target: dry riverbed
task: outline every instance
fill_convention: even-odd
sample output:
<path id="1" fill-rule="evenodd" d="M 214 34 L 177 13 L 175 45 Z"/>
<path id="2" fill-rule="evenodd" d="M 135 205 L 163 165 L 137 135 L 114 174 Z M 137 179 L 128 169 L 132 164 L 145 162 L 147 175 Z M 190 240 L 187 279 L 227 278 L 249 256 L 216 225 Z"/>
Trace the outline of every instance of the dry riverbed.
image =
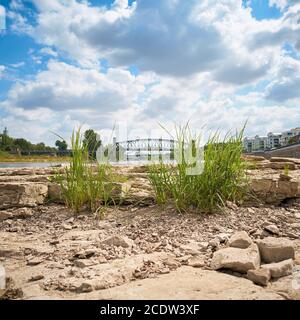
<path id="1" fill-rule="evenodd" d="M 213 253 L 226 245 L 228 238 L 238 230 L 246 230 L 253 240 L 275 235 L 266 230 L 277 227 L 276 236 L 291 238 L 296 248 L 296 267 L 300 262 L 298 254 L 300 229 L 290 225 L 299 222 L 300 208 L 244 208 L 228 209 L 227 214 L 213 215 L 178 215 L 171 208 L 164 210 L 156 206 L 142 208 L 136 207 L 111 208 L 107 213 L 105 220 L 98 220 L 89 215 L 81 215 L 76 218 L 64 206 L 52 205 L 35 208 L 33 216 L 25 219 L 5 220 L 0 223 L 0 235 L 1 241 L 0 256 L 7 273 L 14 283 L 9 293 L 10 298 L 35 299 L 45 298 L 74 299 L 140 298 L 217 299 L 272 299 L 295 298 L 296 291 L 292 287 L 293 274 L 271 282 L 265 288 L 255 285 L 242 274 L 230 271 L 223 273 L 211 270 L 210 266 Z"/>
<path id="2" fill-rule="evenodd" d="M 248 173 L 254 182 L 253 189 L 258 197 L 266 197 L 266 202 L 259 205 L 249 204 L 239 207 L 229 202 L 224 213 L 207 215 L 192 212 L 182 215 L 177 213 L 171 205 L 163 208 L 156 205 L 143 169 L 126 168 L 119 171 L 127 177 L 126 185 L 131 191 L 123 195 L 122 204 L 107 209 L 103 220 L 84 212 L 75 217 L 64 205 L 58 203 L 57 191 L 47 178 L 54 173 L 52 169 L 0 170 L 0 263 L 5 269 L 6 289 L 0 293 L 4 299 L 280 299 L 300 299 L 300 193 L 298 187 L 300 171 L 296 164 L 289 180 L 280 176 L 282 171 L 263 160 L 256 169 Z"/>

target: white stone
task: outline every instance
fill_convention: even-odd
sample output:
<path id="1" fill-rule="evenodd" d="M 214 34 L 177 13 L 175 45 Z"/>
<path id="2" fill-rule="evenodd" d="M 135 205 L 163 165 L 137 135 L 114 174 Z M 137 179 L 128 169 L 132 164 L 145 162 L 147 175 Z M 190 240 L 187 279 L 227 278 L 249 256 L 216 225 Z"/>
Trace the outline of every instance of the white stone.
<path id="1" fill-rule="evenodd" d="M 247 248 L 253 243 L 247 232 L 243 231 L 242 231 L 235 233 L 229 240 L 228 244 L 230 247 L 234 247 L 243 249 Z"/>
<path id="2" fill-rule="evenodd" d="M 235 248 L 229 247 L 230 248 L 221 249 L 214 253 L 211 263 L 211 267 L 215 270 L 221 269 L 223 268 L 228 269 L 239 272 L 244 273 L 251 269 L 255 269 L 259 268 L 260 262 L 260 258 L 258 249 L 257 245 L 253 244 L 246 249 Z"/>
<path id="3" fill-rule="evenodd" d="M 270 225 L 268 225 L 264 227 L 264 229 L 272 234 L 279 235 L 280 233 L 279 229 L 276 225 L 272 224 Z"/>

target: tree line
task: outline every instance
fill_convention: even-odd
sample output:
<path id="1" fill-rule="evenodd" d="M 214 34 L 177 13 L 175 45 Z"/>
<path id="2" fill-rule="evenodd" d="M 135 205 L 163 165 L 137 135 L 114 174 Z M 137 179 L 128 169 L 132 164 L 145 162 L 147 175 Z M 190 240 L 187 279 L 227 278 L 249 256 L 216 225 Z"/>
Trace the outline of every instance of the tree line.
<path id="1" fill-rule="evenodd" d="M 9 135 L 7 127 L 3 131 L 0 135 L 0 151 L 4 151 L 12 153 L 20 153 L 30 151 L 40 151 L 57 152 L 55 151 L 63 152 L 68 150 L 68 145 L 66 141 L 62 138 L 60 140 L 56 140 L 55 144 L 56 148 L 45 145 L 46 144 L 42 142 L 34 144 L 27 140 L 23 138 L 14 138 Z M 84 132 L 83 139 L 83 144 L 88 148 L 89 154 L 94 156 L 97 149 L 101 143 L 97 138 L 97 134 L 94 130 L 90 129 Z"/>
<path id="2" fill-rule="evenodd" d="M 51 152 L 52 151 L 56 151 L 56 148 L 45 145 L 46 144 L 42 142 L 35 144 L 34 144 L 27 140 L 23 138 L 14 138 L 9 135 L 8 130 L 6 127 L 0 135 L 0 150 L 3 151 L 14 153 L 18 153 L 22 151 L 47 151 Z"/>

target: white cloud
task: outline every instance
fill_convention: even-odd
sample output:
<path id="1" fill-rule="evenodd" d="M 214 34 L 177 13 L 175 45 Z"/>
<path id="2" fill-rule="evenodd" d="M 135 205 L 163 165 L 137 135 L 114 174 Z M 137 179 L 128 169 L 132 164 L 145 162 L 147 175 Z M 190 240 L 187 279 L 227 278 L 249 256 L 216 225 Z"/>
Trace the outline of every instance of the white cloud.
<path id="1" fill-rule="evenodd" d="M 22 61 L 21 62 L 10 64 L 11 67 L 15 68 L 19 68 L 25 65 L 25 63 L 26 62 Z"/>
<path id="2" fill-rule="evenodd" d="M 5 70 L 5 66 L 1 65 L 0 66 L 0 79 L 3 75 Z"/>
<path id="3" fill-rule="evenodd" d="M 157 2 L 146 0 L 139 0 L 129 7 L 127 0 L 118 0 L 109 8 L 92 6 L 85 2 L 78 2 L 74 0 L 66 2 L 57 0 L 47 1 L 32 0 L 38 10 L 36 26 L 27 27 L 27 31 L 36 41 L 49 46 L 54 46 L 85 67 L 94 67 L 99 65 L 99 59 L 106 58 L 112 66 L 122 66 L 135 65 L 142 71 L 153 71 L 158 74 L 184 77 L 201 72 L 210 71 L 219 82 L 237 84 L 253 82 L 265 75 L 274 54 L 271 50 L 248 52 L 247 39 L 255 32 L 264 28 L 264 24 L 259 22 L 252 18 L 250 10 L 243 8 L 240 1 L 232 0 L 222 0 L 217 2 L 192 0 L 186 1 L 169 0 Z M 242 82 L 238 80 L 238 74 L 243 74 Z"/>
<path id="4" fill-rule="evenodd" d="M 83 69 L 60 62 L 51 60 L 48 64 L 48 69 L 39 73 L 34 80 L 16 84 L 11 90 L 8 96 L 9 104 L 24 109 L 30 109 L 46 107 L 52 110 L 91 109 L 101 112 L 108 112 L 124 108 L 131 105 L 136 101 L 138 94 L 144 90 L 144 76 L 133 77 L 127 70 L 108 69 L 107 74 L 100 73 L 96 70 L 90 69 Z"/>
<path id="5" fill-rule="evenodd" d="M 40 51 L 41 54 L 47 55 L 55 57 L 59 56 L 58 55 L 58 53 L 52 49 L 48 47 L 44 47 L 46 48 L 42 48 Z"/>
<path id="6" fill-rule="evenodd" d="M 294 5 L 295 4 L 300 3 L 300 1 L 298 0 L 269 0 L 269 5 L 272 6 L 270 7 L 275 6 L 282 10 L 283 9 L 290 5 Z"/>
<path id="7" fill-rule="evenodd" d="M 170 127 L 174 121 L 182 123 L 191 120 L 194 127 L 201 128 L 204 124 L 208 128 L 226 130 L 240 126 L 248 119 L 248 134 L 254 134 L 280 130 L 299 125 L 300 117 L 298 105 L 300 98 L 296 89 L 299 84 L 299 62 L 282 51 L 282 45 L 287 40 L 297 49 L 299 37 L 298 9 L 296 5 L 287 7 L 282 19 L 258 21 L 253 18 L 249 8 L 242 8 L 241 1 L 231 0 L 209 1 L 186 1 L 170 0 L 160 1 L 138 0 L 137 5 L 129 6 L 127 0 L 118 0 L 109 8 L 92 6 L 85 1 L 32 0 L 38 10 L 36 25 L 27 25 L 27 20 L 16 11 L 17 25 L 45 47 L 38 52 L 31 53 L 33 58 L 42 63 L 41 56 L 69 57 L 74 65 L 50 59 L 45 69 L 32 78 L 16 83 L 11 89 L 6 100 L 0 104 L 9 115 L 4 119 L 21 135 L 23 129 L 19 127 L 29 122 L 37 133 L 29 132 L 31 138 L 49 140 L 49 133 L 45 128 L 62 134 L 67 137 L 75 124 L 83 123 L 97 130 L 104 129 L 107 133 L 113 126 L 115 121 L 127 121 L 129 127 L 152 129 L 158 126 L 158 122 Z M 109 59 L 107 73 L 99 72 L 100 58 Z M 136 65 L 141 72 L 135 77 L 127 70 L 130 65 Z M 263 82 L 266 88 L 255 89 Z M 237 94 L 237 90 L 245 90 L 243 95 Z M 285 116 L 293 113 L 293 117 Z"/>
<path id="8" fill-rule="evenodd" d="M 293 59 L 290 57 L 282 56 L 278 64 L 277 70 L 275 76 L 273 80 L 269 85 L 267 89 L 266 96 L 267 98 L 281 103 L 290 100 L 296 100 L 299 104 L 300 100 L 300 90 L 299 92 L 300 84 L 300 61 Z"/>

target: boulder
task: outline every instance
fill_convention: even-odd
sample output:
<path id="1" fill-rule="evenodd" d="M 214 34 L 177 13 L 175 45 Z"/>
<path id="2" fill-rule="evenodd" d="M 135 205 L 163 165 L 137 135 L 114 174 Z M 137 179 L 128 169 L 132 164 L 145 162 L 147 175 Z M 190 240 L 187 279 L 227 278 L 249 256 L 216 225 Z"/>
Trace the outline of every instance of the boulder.
<path id="1" fill-rule="evenodd" d="M 250 184 L 250 188 L 256 197 L 264 203 L 277 205 L 281 204 L 283 200 L 288 199 L 295 198 L 299 197 L 299 183 L 296 181 L 290 181 L 278 180 L 270 178 L 256 178 L 251 180 Z M 251 199 L 249 199 L 249 200 L 251 204 Z"/>
<path id="2" fill-rule="evenodd" d="M 267 263 L 278 262 L 289 259 L 294 259 L 295 253 L 293 242 L 285 238 L 280 238 L 268 237 L 261 240 L 257 240 L 257 245 L 258 245 L 262 261 L 266 262 Z"/>
<path id="3" fill-rule="evenodd" d="M 274 278 L 278 278 L 292 274 L 293 268 L 293 261 L 292 259 L 288 259 L 280 262 L 268 264 L 265 264 L 261 266 L 262 269 L 270 271 L 271 277 Z"/>
<path id="4" fill-rule="evenodd" d="M 267 286 L 268 283 L 271 278 L 271 274 L 270 270 L 261 268 L 256 270 L 255 269 L 251 270 L 248 270 L 247 274 L 247 278 L 256 284 L 264 286 Z"/>
<path id="5" fill-rule="evenodd" d="M 48 192 L 48 187 L 44 184 L 28 182 L 24 183 L 0 183 L 0 209 L 3 209 L 17 207 L 33 207 L 40 204 L 43 204 L 47 196 Z"/>
<path id="6" fill-rule="evenodd" d="M 231 247 L 239 248 L 243 249 L 247 248 L 253 243 L 251 239 L 245 231 L 236 232 L 236 233 L 230 237 L 228 244 Z"/>
<path id="7" fill-rule="evenodd" d="M 260 262 L 259 250 L 256 244 L 251 244 L 247 249 L 243 249 L 230 247 L 216 251 L 213 256 L 211 263 L 211 267 L 215 270 L 221 269 L 223 268 L 228 269 L 242 273 L 247 273 L 248 270 L 255 269 L 259 268 Z"/>
<path id="8" fill-rule="evenodd" d="M 101 244 L 107 245 L 118 246 L 126 248 L 132 247 L 134 243 L 134 241 L 130 239 L 129 238 L 124 236 L 115 235 L 108 238 L 101 242 Z"/>

